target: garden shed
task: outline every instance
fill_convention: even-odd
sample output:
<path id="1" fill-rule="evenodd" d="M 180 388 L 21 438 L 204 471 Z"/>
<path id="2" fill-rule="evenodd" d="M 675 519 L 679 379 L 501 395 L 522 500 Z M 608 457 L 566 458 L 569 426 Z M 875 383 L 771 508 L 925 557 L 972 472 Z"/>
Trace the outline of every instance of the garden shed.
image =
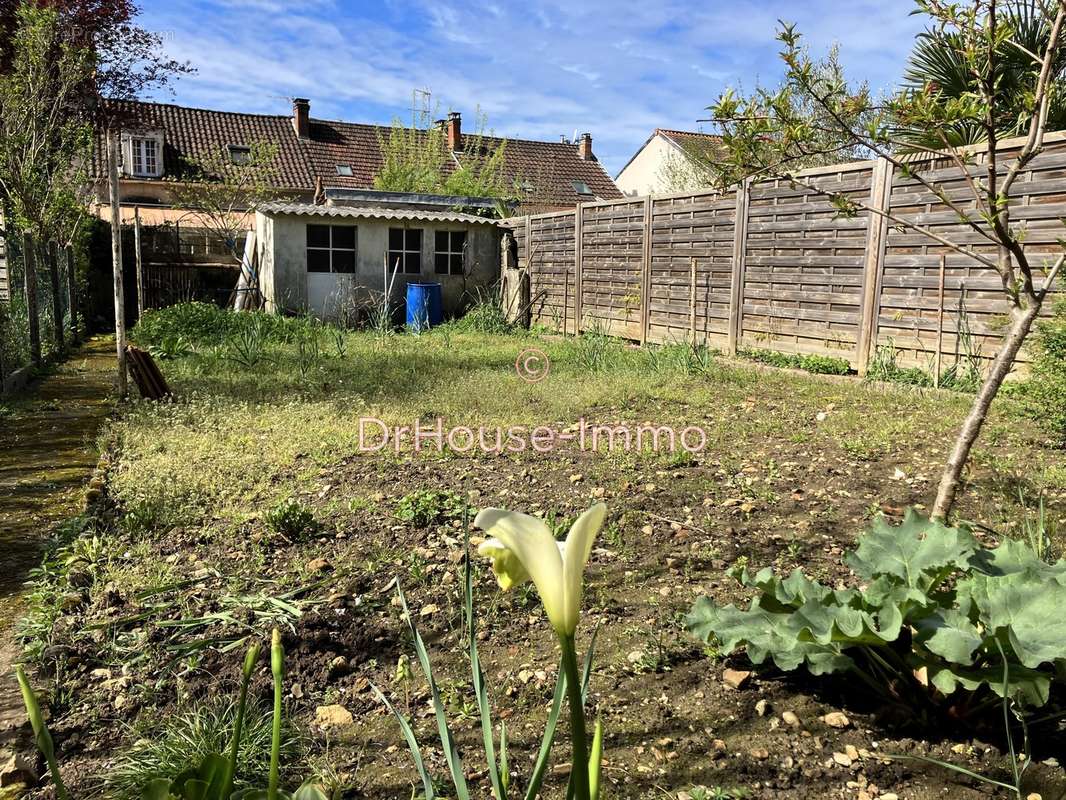
<path id="1" fill-rule="evenodd" d="M 256 214 L 256 249 L 259 284 L 267 310 L 279 312 L 310 312 L 323 319 L 349 321 L 380 300 L 389 278 L 394 308 L 401 310 L 408 282 L 440 282 L 445 315 L 453 314 L 480 288 L 491 286 L 500 277 L 500 230 L 492 219 L 445 210 L 280 203 L 262 206 Z"/>

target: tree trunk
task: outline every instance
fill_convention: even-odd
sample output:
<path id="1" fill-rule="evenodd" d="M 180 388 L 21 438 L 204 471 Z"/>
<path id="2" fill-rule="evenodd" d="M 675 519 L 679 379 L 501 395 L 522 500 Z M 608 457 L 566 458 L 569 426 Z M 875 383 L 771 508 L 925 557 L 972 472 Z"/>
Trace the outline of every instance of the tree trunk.
<path id="1" fill-rule="evenodd" d="M 975 398 L 956 440 L 954 447 L 941 478 L 932 514 L 933 519 L 946 520 L 954 505 L 964 469 L 968 461 L 971 450 L 979 435 L 993 401 L 1010 371 L 1023 343 L 1040 311 L 1042 303 L 1037 298 L 1029 297 L 1027 308 L 1012 313 L 1014 322 L 1001 347 L 984 382 Z"/>
<path id="2" fill-rule="evenodd" d="M 119 397 L 125 399 L 127 395 L 126 339 L 122 255 L 119 169 L 119 135 L 108 130 L 109 150 L 109 177 L 114 295 L 117 368 L 117 381 Z"/>

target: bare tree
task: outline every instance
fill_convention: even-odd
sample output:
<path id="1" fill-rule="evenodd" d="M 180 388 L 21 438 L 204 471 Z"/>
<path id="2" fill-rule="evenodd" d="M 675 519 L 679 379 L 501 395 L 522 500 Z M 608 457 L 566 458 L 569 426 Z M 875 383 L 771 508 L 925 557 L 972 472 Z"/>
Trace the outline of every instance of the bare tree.
<path id="1" fill-rule="evenodd" d="M 927 15 L 934 30 L 951 32 L 947 40 L 977 89 L 960 97 L 948 97 L 931 81 L 920 87 L 911 86 L 877 104 L 864 89 L 851 89 L 842 76 L 821 75 L 801 44 L 794 26 L 783 24 L 778 34 L 787 71 L 785 86 L 775 92 L 761 91 L 746 99 L 727 91 L 712 108 L 714 119 L 722 128 L 730 178 L 779 177 L 829 199 L 843 216 L 853 216 L 863 211 L 884 216 L 892 225 L 910 230 L 997 273 L 1009 308 L 1010 326 L 961 427 L 940 480 L 932 516 L 943 519 L 951 512 L 969 456 L 989 411 L 1066 260 L 1066 249 L 1039 261 L 1024 249 L 1025 227 L 1011 221 L 1010 194 L 1016 182 L 1044 146 L 1053 86 L 1062 57 L 1062 30 L 1066 14 L 1066 0 L 1035 3 L 1036 10 L 1047 31 L 1037 52 L 1023 46 L 1009 15 L 993 0 L 971 0 L 961 3 L 919 0 L 917 9 Z M 861 148 L 892 163 L 899 174 L 915 180 L 955 214 L 968 235 L 975 235 L 986 247 L 985 252 L 922 224 L 823 188 L 798 173 L 798 165 L 842 151 L 839 142 Z M 1024 140 L 1014 156 L 999 152 L 1001 125 L 1005 107 L 1023 115 Z M 968 198 L 962 199 L 933 174 L 931 164 L 947 159 L 956 166 L 968 187 Z M 952 133 L 962 125 L 979 127 L 986 150 L 954 146 Z M 1029 69 L 1016 77 L 1008 94 L 1001 77 L 1005 59 L 1016 65 L 1021 50 Z M 900 132 L 923 128 L 937 146 L 917 144 Z M 803 93 L 817 114 L 788 101 L 791 92 Z"/>

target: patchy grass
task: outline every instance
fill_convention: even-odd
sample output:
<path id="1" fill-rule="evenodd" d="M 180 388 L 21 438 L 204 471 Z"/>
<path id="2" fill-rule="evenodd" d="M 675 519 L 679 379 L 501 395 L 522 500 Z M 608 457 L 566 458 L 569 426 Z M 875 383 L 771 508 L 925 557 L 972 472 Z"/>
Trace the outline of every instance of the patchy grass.
<path id="1" fill-rule="evenodd" d="M 871 515 L 927 503 L 968 400 L 956 394 L 843 382 L 722 364 L 710 351 L 677 348 L 638 349 L 598 335 L 576 338 L 486 334 L 448 325 L 420 337 L 351 333 L 329 346 L 309 347 L 309 334 L 332 342 L 334 331 L 241 334 L 239 358 L 209 336 L 163 365 L 178 401 L 133 404 L 104 437 L 112 454 L 104 507 L 91 524 L 101 544 L 78 588 L 60 557 L 39 585 L 25 643 L 44 664 L 59 654 L 56 735 L 78 775 L 90 775 L 131 745 L 120 721 L 142 726 L 162 714 L 183 714 L 236 686 L 243 636 L 285 630 L 291 715 L 314 734 L 313 752 L 327 755 L 335 779 L 361 797 L 409 797 L 414 776 L 397 730 L 369 690 L 371 680 L 414 714 L 421 741 L 433 741 L 422 678 L 397 679 L 397 661 L 411 652 L 393 599 L 394 579 L 401 581 L 439 668 L 442 698 L 457 718 L 460 747 L 479 737 L 462 655 L 459 604 L 466 523 L 475 508 L 496 505 L 542 515 L 559 532 L 596 499 L 606 501 L 611 515 L 593 554 L 581 641 L 602 624 L 590 702 L 604 721 L 606 780 L 612 797 L 660 798 L 699 786 L 710 797 L 794 798 L 853 795 L 847 781 L 912 798 L 984 796 L 956 775 L 868 756 L 849 769 L 831 760 L 844 747 L 943 756 L 991 774 L 1006 774 L 994 729 L 931 732 L 848 691 L 847 683 L 763 672 L 738 692 L 718 680 L 724 666 L 743 666 L 688 637 L 680 621 L 697 595 L 736 600 L 739 592 L 721 573 L 734 563 L 795 568 L 834 586 L 852 579 L 841 558 Z M 506 713 L 515 770 L 527 770 L 556 676 L 556 648 L 529 587 L 501 596 L 486 568 L 477 570 L 481 649 L 494 703 Z M 999 404 L 978 449 L 959 513 L 1003 534 L 1021 535 L 1019 507 L 1044 500 L 1047 518 L 1062 521 L 1066 504 L 1066 460 L 1015 414 L 1009 401 Z M 546 426 L 569 436 L 549 452 L 412 451 L 412 444 L 360 453 L 360 418 L 380 420 L 386 427 L 477 427 Z M 697 452 L 625 449 L 602 433 L 596 453 L 579 445 L 588 425 L 646 424 L 702 429 L 707 444 Z M 532 384 L 516 375 L 515 358 L 528 346 L 544 350 L 552 366 L 546 379 Z M 312 725 L 317 707 L 339 703 L 354 714 L 357 724 L 325 733 Z M 843 708 L 855 723 L 845 729 L 827 727 L 819 717 Z M 1054 788 L 1056 770 L 1036 766 L 1032 791 Z M 101 668 L 123 671 L 131 680 L 119 690 L 99 677 Z M 270 686 L 264 672 L 253 683 L 253 695 L 265 700 Z M 548 797 L 563 796 L 563 777 L 553 774 Z M 779 721 L 786 710 L 800 718 L 800 730 Z"/>

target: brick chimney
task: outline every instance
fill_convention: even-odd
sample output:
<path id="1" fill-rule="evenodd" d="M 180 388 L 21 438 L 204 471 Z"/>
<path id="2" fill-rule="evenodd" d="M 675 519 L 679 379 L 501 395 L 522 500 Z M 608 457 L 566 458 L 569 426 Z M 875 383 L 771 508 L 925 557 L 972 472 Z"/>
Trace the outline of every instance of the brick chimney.
<path id="1" fill-rule="evenodd" d="M 293 98 L 293 123 L 294 129 L 298 137 L 303 138 L 308 138 L 309 134 L 309 113 L 310 103 L 309 99 L 303 98 Z"/>
<path id="2" fill-rule="evenodd" d="M 445 126 L 448 146 L 451 151 L 463 151 L 463 141 L 461 129 L 461 114 L 458 112 L 449 112 Z"/>
<path id="3" fill-rule="evenodd" d="M 578 141 L 578 156 L 584 160 L 597 160 L 592 149 L 592 137 L 589 132 L 582 133 Z"/>

